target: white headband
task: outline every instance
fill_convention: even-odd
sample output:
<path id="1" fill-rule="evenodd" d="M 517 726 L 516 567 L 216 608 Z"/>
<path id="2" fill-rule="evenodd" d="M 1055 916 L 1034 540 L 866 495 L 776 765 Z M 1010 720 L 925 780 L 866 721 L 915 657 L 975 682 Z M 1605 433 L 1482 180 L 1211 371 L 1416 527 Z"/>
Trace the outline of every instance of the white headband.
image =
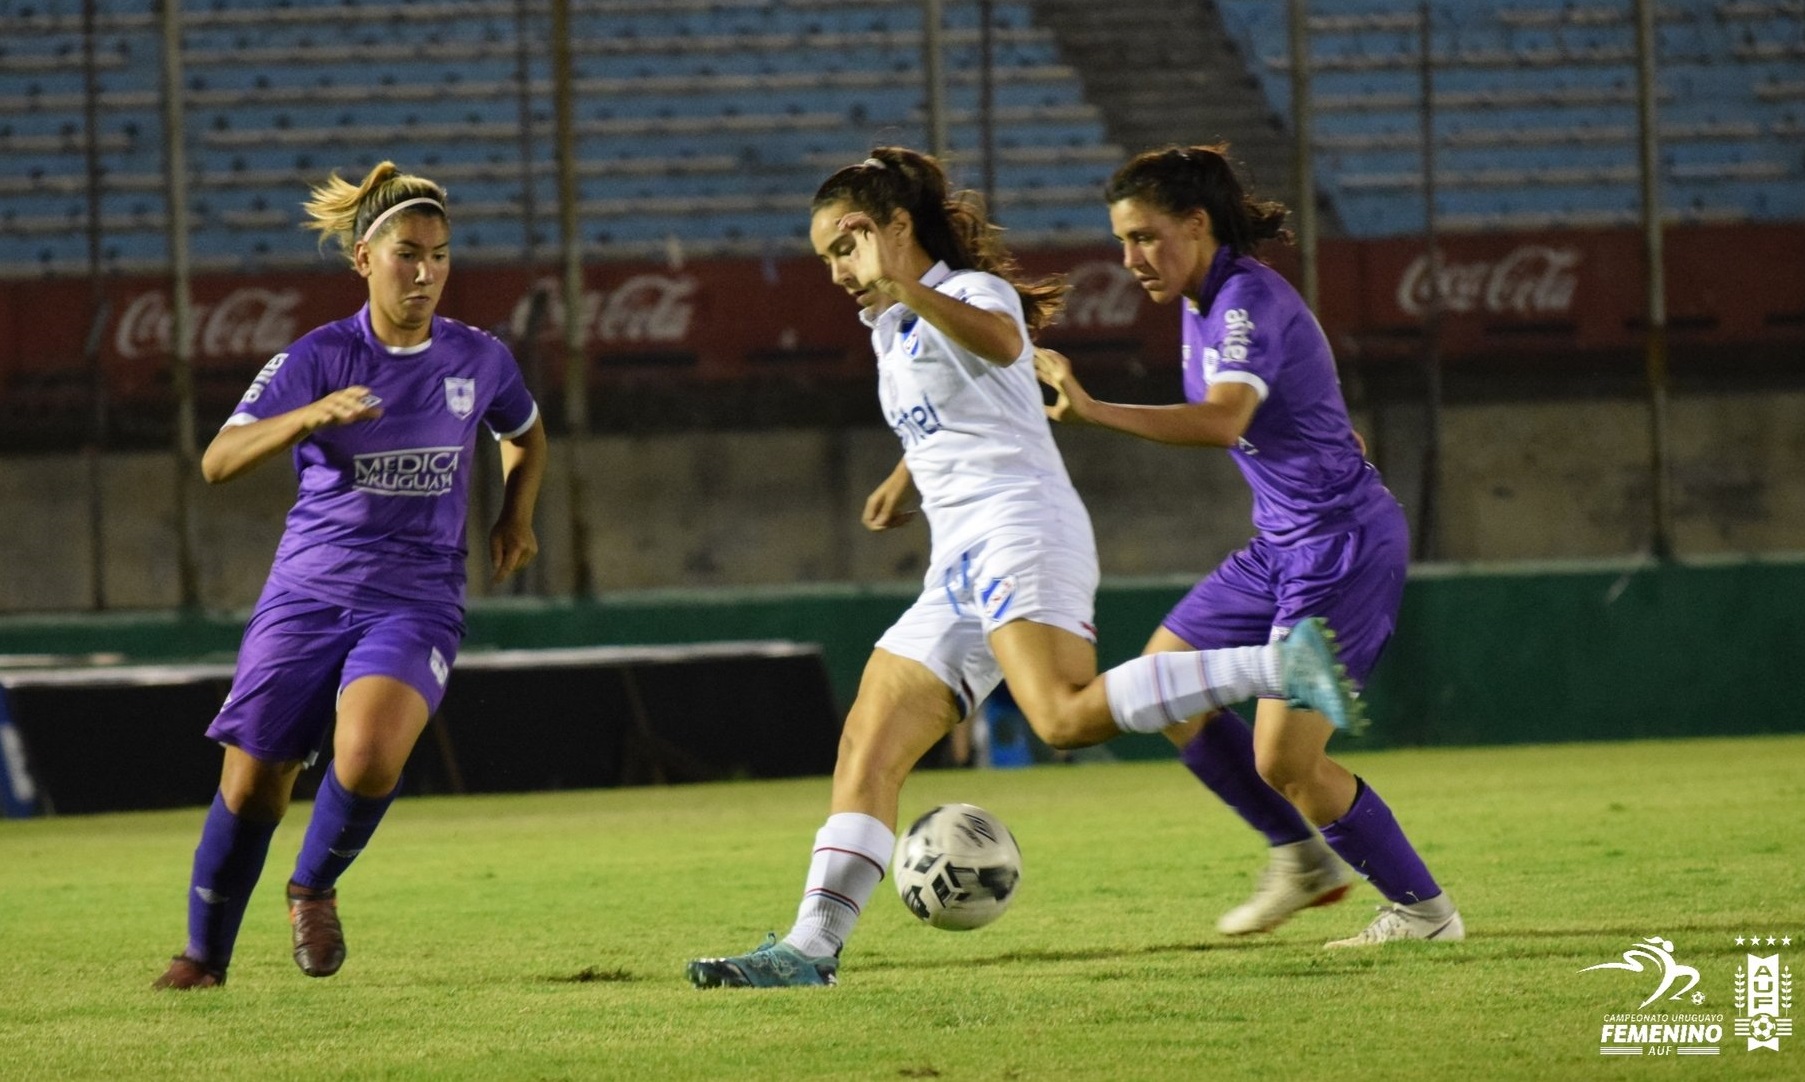
<path id="1" fill-rule="evenodd" d="M 362 243 L 368 243 L 383 223 L 398 212 L 411 206 L 425 204 L 434 207 L 443 215 L 445 211 L 443 204 L 434 198 L 422 196 L 404 200 L 387 209 L 375 218 L 366 230 L 361 239 Z"/>
<path id="2" fill-rule="evenodd" d="M 876 168 L 881 170 L 887 168 L 886 163 L 874 157 L 870 157 L 862 162 L 860 166 L 867 166 Z"/>

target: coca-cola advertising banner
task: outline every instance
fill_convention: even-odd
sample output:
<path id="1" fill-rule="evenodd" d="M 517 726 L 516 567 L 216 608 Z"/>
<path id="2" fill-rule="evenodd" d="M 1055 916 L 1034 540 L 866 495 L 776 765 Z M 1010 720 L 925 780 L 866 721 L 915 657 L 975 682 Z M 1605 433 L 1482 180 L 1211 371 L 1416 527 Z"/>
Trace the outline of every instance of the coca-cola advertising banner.
<path id="1" fill-rule="evenodd" d="M 1385 340 L 1409 344 L 1433 304 L 1440 304 L 1443 354 L 1457 363 L 1464 357 L 1508 364 L 1508 357 L 1566 351 L 1635 350 L 1641 344 L 1647 311 L 1644 238 L 1637 230 L 1611 230 L 1445 237 L 1433 264 L 1422 244 L 1405 239 L 1324 244 L 1321 265 L 1321 319 L 1339 345 L 1353 339 L 1383 357 Z M 1756 343 L 1805 340 L 1805 226 L 1681 226 L 1664 231 L 1667 319 L 1677 342 Z"/>
<path id="2" fill-rule="evenodd" d="M 1420 243 L 1407 239 L 1325 241 L 1320 247 L 1320 317 L 1337 348 L 1379 361 L 1412 353 L 1431 303 L 1441 307 L 1443 354 L 1453 363 L 1509 364 L 1512 357 L 1568 351 L 1632 350 L 1639 344 L 1644 303 L 1642 236 L 1628 230 L 1446 237 L 1433 264 Z M 580 313 L 584 353 L 604 385 L 610 374 L 681 370 L 700 378 L 731 379 L 785 365 L 857 375 L 870 371 L 869 341 L 852 304 L 816 259 L 798 258 L 697 260 L 684 265 L 606 264 L 587 269 Z M 1667 231 L 1668 315 L 1676 333 L 1717 342 L 1805 341 L 1805 227 L 1716 226 Z M 363 282 L 349 271 L 200 277 L 193 284 L 192 356 L 207 385 L 252 376 L 261 364 L 307 330 L 353 312 L 364 300 Z M 1031 273 L 1065 272 L 1073 287 L 1064 318 L 1041 336 L 1046 343 L 1078 350 L 1096 346 L 1157 362 L 1174 354 L 1178 313 L 1149 303 L 1110 248 L 1031 252 L 1023 258 Z M 0 282 L 0 377 L 6 384 L 81 366 L 94 308 L 90 284 L 75 280 Z M 525 344 L 537 293 L 544 297 L 534 344 L 551 380 L 559 376 L 564 307 L 556 274 L 474 264 L 455 270 L 440 311 Z M 165 282 L 155 279 L 116 279 L 105 283 L 106 314 L 97 339 L 112 391 L 123 399 L 165 387 L 174 323 Z M 1286 274 L 1295 274 L 1296 252 L 1276 247 L 1264 253 Z"/>

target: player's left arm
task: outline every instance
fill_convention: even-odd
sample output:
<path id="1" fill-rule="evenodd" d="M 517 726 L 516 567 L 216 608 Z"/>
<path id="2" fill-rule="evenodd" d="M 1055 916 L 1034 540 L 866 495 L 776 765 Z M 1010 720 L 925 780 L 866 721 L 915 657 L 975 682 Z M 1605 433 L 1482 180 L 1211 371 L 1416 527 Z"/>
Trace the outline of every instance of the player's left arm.
<path id="1" fill-rule="evenodd" d="M 1085 423 L 1109 428 L 1152 441 L 1181 446 L 1235 447 L 1246 431 L 1262 400 L 1259 389 L 1245 382 L 1212 383 L 1204 402 L 1169 405 L 1142 405 L 1102 402 L 1090 396 L 1073 374 L 1069 360 L 1054 350 L 1035 348 L 1036 375 L 1057 394 L 1055 402 L 1046 408 L 1049 417 L 1056 421 Z"/>
<path id="2" fill-rule="evenodd" d="M 1009 366 L 1021 357 L 1026 343 L 1017 320 L 1007 313 L 980 307 L 922 284 L 918 281 L 906 282 L 893 282 L 894 291 L 886 291 L 944 334 L 956 344 L 987 362 L 1003 367 Z"/>
<path id="3" fill-rule="evenodd" d="M 542 418 L 536 418 L 529 428 L 515 436 L 501 440 L 500 447 L 504 491 L 501 511 L 490 535 L 490 555 L 494 572 L 492 583 L 499 583 L 508 575 L 527 567 L 536 556 L 539 547 L 533 525 L 534 512 L 549 459 L 548 443 Z"/>
<path id="4" fill-rule="evenodd" d="M 907 252 L 911 242 L 896 228 L 879 227 L 867 213 L 854 211 L 843 218 L 838 227 L 853 238 L 854 270 L 862 284 L 909 308 L 955 343 L 988 362 L 1005 367 L 1022 358 L 1027 342 L 1016 318 L 1004 312 L 975 305 L 931 287 L 900 269 L 908 265 Z"/>

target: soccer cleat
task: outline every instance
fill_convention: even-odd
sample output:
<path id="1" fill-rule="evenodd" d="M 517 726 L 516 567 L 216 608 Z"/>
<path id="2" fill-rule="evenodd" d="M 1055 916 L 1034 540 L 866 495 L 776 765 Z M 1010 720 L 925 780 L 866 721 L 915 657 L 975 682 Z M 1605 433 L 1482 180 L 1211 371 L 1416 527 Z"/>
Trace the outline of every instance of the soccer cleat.
<path id="1" fill-rule="evenodd" d="M 175 956 L 167 969 L 152 985 L 152 990 L 185 990 L 223 986 L 226 980 L 226 971 L 222 968 L 215 968 L 184 954 Z"/>
<path id="2" fill-rule="evenodd" d="M 1217 922 L 1217 931 L 1232 936 L 1271 932 L 1303 909 L 1332 905 L 1342 900 L 1351 890 L 1354 880 L 1352 872 L 1318 839 L 1314 839 L 1273 847 L 1268 865 L 1262 872 L 1253 895 L 1245 902 L 1224 914 Z"/>
<path id="3" fill-rule="evenodd" d="M 335 889 L 317 890 L 304 887 L 290 880 L 286 891 L 292 934 L 294 960 L 303 973 L 310 977 L 326 977 L 335 974 L 342 967 L 347 953 L 341 924 L 337 913 Z"/>
<path id="4" fill-rule="evenodd" d="M 697 988 L 736 987 L 832 986 L 836 984 L 838 959 L 834 956 L 810 957 L 780 940 L 771 932 L 762 945 L 747 954 L 733 957 L 696 959 L 688 962 L 687 973 L 690 980 Z"/>
<path id="5" fill-rule="evenodd" d="M 1407 906 L 1392 904 L 1378 907 L 1378 916 L 1369 926 L 1356 936 L 1326 943 L 1324 948 L 1365 947 L 1406 940 L 1456 942 L 1464 939 L 1464 924 L 1459 914 L 1442 894 L 1428 902 Z"/>
<path id="6" fill-rule="evenodd" d="M 1364 707 L 1356 697 L 1353 683 L 1347 678 L 1345 667 L 1337 659 L 1333 632 L 1321 618 L 1312 617 L 1299 621 L 1279 644 L 1283 689 L 1291 706 L 1321 712 L 1339 729 L 1358 735 L 1366 726 Z"/>

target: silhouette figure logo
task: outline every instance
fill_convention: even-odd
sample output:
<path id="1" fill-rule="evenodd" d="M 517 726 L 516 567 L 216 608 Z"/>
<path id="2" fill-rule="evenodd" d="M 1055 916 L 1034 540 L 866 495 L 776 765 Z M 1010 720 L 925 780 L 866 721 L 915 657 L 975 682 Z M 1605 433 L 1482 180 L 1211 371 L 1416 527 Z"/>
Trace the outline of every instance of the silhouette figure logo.
<path id="1" fill-rule="evenodd" d="M 1674 943 L 1659 936 L 1650 936 L 1625 952 L 1621 962 L 1609 962 L 1587 967 L 1579 972 L 1606 969 L 1616 969 L 1639 973 L 1652 971 L 1659 972 L 1661 979 L 1656 989 L 1637 1009 L 1644 1008 L 1660 998 L 1683 977 L 1687 982 L 1668 998 L 1677 1001 L 1697 985 L 1701 976 L 1696 969 L 1676 962 L 1673 956 Z"/>

